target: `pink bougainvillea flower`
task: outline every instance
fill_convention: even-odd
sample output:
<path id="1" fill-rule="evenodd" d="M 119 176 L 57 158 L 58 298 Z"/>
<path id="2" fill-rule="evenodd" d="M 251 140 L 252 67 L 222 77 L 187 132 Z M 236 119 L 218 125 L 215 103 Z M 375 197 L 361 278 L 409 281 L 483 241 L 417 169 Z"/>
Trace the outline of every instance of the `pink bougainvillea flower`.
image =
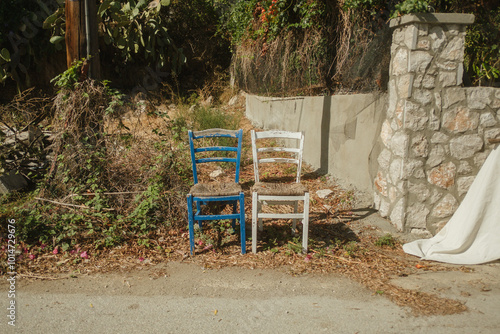
<path id="1" fill-rule="evenodd" d="M 57 246 L 53 249 L 52 253 L 54 254 L 58 254 L 59 253 L 58 246 Z"/>
<path id="2" fill-rule="evenodd" d="M 203 241 L 201 240 L 199 240 L 198 243 L 199 246 L 202 246 L 203 245 Z"/>
<path id="3" fill-rule="evenodd" d="M 37 256 L 33 254 L 29 254 L 29 256 L 30 260 L 34 260 L 36 257 Z"/>
<path id="4" fill-rule="evenodd" d="M 26 253 L 28 253 L 28 249 L 27 248 L 23 248 L 23 252 Z"/>
<path id="5" fill-rule="evenodd" d="M 70 253 L 72 255 L 76 253 L 76 250 L 71 250 Z"/>
<path id="6" fill-rule="evenodd" d="M 80 255 L 80 257 L 87 259 L 89 258 L 89 254 L 88 256 L 87 251 L 83 251 Z"/>
<path id="7" fill-rule="evenodd" d="M 144 261 L 144 258 L 143 257 L 139 257 L 139 261 L 142 262 Z"/>
<path id="8" fill-rule="evenodd" d="M 304 261 L 308 262 L 311 261 L 312 257 L 312 256 L 313 255 L 309 254 L 305 257 Z"/>

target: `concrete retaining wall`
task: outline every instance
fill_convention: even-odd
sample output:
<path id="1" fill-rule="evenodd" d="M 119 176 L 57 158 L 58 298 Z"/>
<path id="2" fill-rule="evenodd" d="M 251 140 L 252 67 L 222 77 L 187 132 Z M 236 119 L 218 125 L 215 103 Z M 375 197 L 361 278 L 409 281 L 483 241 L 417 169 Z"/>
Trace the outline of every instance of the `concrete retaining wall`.
<path id="1" fill-rule="evenodd" d="M 373 181 L 378 168 L 376 159 L 381 149 L 379 137 L 381 127 L 384 120 L 387 107 L 387 96 L 378 94 L 360 94 L 351 95 L 281 98 L 270 98 L 248 95 L 246 101 L 246 115 L 255 125 L 264 129 L 278 129 L 292 131 L 304 131 L 305 137 L 304 160 L 314 168 L 321 172 L 330 174 L 344 182 L 351 184 L 359 190 L 373 193 Z"/>

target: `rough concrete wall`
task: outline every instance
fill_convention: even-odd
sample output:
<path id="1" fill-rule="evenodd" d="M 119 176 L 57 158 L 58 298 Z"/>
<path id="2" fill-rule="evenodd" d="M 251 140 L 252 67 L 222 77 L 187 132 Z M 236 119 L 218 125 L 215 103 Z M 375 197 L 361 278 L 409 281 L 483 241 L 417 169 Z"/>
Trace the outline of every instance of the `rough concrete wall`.
<path id="1" fill-rule="evenodd" d="M 305 137 L 304 160 L 314 168 L 322 172 L 330 174 L 344 182 L 352 185 L 359 190 L 373 193 L 373 180 L 378 168 L 376 157 L 380 154 L 381 146 L 379 136 L 381 126 L 385 116 L 387 96 L 375 94 L 352 95 L 281 98 L 268 98 L 248 95 L 246 101 L 246 116 L 257 126 L 264 129 L 278 129 L 292 131 L 304 131 Z"/>
<path id="2" fill-rule="evenodd" d="M 387 117 L 382 126 L 381 137 L 384 147 L 378 158 L 379 169 L 375 181 L 374 203 L 381 215 L 389 218 L 396 227 L 404 231 L 427 234 L 435 234 L 451 218 L 492 148 L 487 139 L 500 137 L 500 89 L 488 88 L 460 88 L 462 82 L 465 30 L 466 24 L 471 24 L 474 16 L 466 14 L 423 15 L 408 15 L 390 24 L 394 26 Z"/>

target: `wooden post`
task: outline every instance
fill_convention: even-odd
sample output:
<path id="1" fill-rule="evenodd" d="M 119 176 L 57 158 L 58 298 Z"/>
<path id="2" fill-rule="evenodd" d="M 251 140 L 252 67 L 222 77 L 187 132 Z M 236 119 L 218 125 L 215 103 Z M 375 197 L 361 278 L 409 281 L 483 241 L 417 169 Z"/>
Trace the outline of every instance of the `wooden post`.
<path id="1" fill-rule="evenodd" d="M 96 1 L 92 0 L 66 0 L 65 4 L 66 26 L 66 36 L 65 36 L 67 56 L 67 67 L 70 68 L 74 61 L 87 57 L 87 37 L 85 7 L 86 1 L 88 1 L 89 25 L 89 42 L 91 59 L 90 63 L 86 64 L 82 70 L 83 77 L 91 77 L 95 79 L 100 79 L 100 66 L 98 44 L 97 17 Z"/>
<path id="2" fill-rule="evenodd" d="M 80 0 L 66 0 L 65 5 L 66 27 L 66 36 L 65 34 L 66 47 L 67 57 L 66 55 L 67 63 L 67 67 L 70 68 L 74 61 L 83 58 L 85 54 L 84 39 L 83 27 L 80 24 L 80 19 L 81 15 L 80 10 Z"/>
<path id="3" fill-rule="evenodd" d="M 89 40 L 90 48 L 90 55 L 92 56 L 90 64 L 90 73 L 89 77 L 96 79 L 100 79 L 100 59 L 99 54 L 98 31 L 97 9 L 96 0 L 85 0 L 88 1 L 89 22 L 89 24 L 90 32 L 89 30 L 90 42 Z"/>

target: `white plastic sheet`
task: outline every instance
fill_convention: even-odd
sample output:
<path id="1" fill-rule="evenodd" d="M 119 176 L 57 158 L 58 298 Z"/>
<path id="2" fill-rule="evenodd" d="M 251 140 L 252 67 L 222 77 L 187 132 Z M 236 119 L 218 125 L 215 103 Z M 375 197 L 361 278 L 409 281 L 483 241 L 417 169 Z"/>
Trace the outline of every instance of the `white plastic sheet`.
<path id="1" fill-rule="evenodd" d="M 433 237 L 429 239 L 417 240 L 403 245 L 403 249 L 406 253 L 421 257 L 424 260 L 430 260 L 455 264 L 480 264 L 500 259 L 500 147 L 496 147 L 490 154 L 475 179 L 461 204 L 445 227 Z"/>

